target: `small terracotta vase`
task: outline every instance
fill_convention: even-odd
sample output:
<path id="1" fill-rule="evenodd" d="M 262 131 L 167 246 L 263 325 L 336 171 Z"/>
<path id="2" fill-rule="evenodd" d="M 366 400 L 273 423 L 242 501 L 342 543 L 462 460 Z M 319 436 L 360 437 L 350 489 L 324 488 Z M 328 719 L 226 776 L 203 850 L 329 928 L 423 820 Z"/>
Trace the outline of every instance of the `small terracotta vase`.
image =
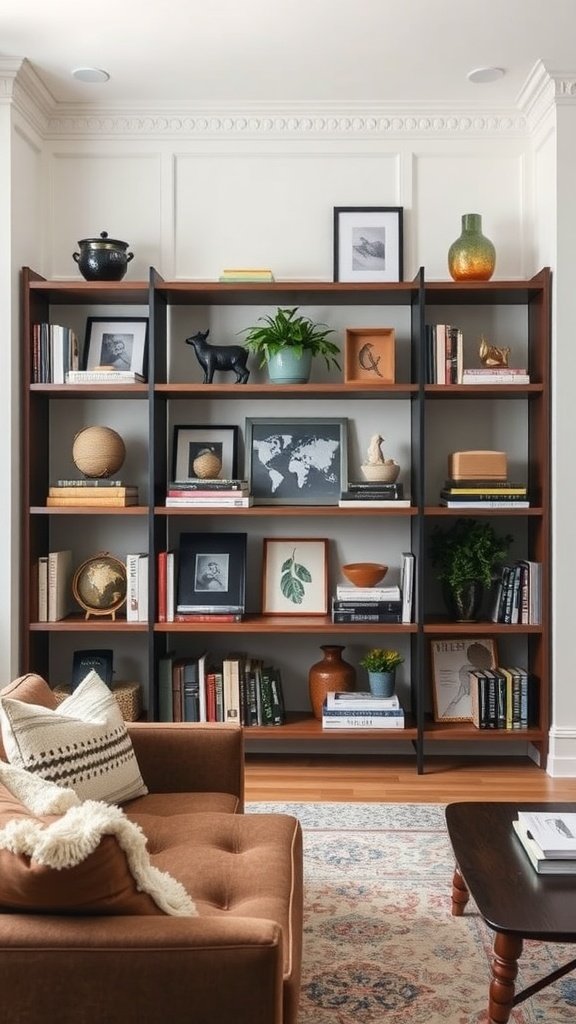
<path id="1" fill-rule="evenodd" d="M 328 691 L 351 691 L 355 690 L 356 676 L 355 669 L 342 658 L 342 652 L 345 648 L 340 645 L 321 645 L 321 649 L 324 653 L 323 659 L 310 667 L 309 674 L 309 688 L 310 700 L 314 716 L 321 721 L 322 715 L 322 707 Z"/>
<path id="2" fill-rule="evenodd" d="M 482 219 L 480 214 L 464 214 L 462 218 L 462 234 L 451 244 L 448 255 L 448 265 L 450 274 L 454 280 L 489 280 L 494 273 L 496 258 L 495 248 L 492 242 L 482 234 Z"/>

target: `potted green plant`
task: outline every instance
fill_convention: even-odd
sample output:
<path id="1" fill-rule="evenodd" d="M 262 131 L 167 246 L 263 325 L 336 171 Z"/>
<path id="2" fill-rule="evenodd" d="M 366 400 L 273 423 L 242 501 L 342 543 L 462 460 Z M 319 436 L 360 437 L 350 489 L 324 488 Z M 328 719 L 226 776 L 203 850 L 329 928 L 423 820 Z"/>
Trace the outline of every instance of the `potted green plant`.
<path id="1" fill-rule="evenodd" d="M 391 649 L 371 648 L 360 661 L 360 665 L 367 669 L 370 691 L 374 696 L 392 696 L 394 692 L 396 668 L 404 662 L 404 658 L 398 651 Z"/>
<path id="2" fill-rule="evenodd" d="M 340 351 L 337 345 L 328 339 L 329 334 L 335 332 L 324 323 L 316 323 L 310 318 L 299 313 L 299 308 L 278 308 L 274 316 L 268 315 L 258 318 L 258 322 L 263 324 L 247 328 L 242 333 L 247 333 L 245 344 L 249 351 L 260 357 L 259 367 L 267 366 L 270 379 L 273 383 L 283 384 L 304 383 L 308 381 L 313 357 L 319 356 L 324 358 L 328 368 L 333 365 L 340 369 L 337 357 Z"/>
<path id="3" fill-rule="evenodd" d="M 513 538 L 510 534 L 498 536 L 491 523 L 470 518 L 460 518 L 447 529 L 437 526 L 431 533 L 429 551 L 431 561 L 442 584 L 444 597 L 451 615 L 457 621 L 474 621 L 478 616 L 484 594 L 492 585 L 497 568 L 505 558 Z"/>

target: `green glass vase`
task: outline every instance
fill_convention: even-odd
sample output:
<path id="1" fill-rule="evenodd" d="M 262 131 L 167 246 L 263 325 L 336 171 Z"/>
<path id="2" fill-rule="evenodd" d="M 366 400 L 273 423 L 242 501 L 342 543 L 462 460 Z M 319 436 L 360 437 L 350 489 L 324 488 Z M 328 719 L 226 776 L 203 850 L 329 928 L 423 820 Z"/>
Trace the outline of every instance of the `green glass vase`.
<path id="1" fill-rule="evenodd" d="M 455 281 L 489 280 L 494 273 L 496 258 L 495 248 L 492 242 L 482 234 L 482 219 L 480 214 L 464 214 L 462 218 L 462 233 L 451 245 L 448 254 L 448 265 L 450 274 Z"/>

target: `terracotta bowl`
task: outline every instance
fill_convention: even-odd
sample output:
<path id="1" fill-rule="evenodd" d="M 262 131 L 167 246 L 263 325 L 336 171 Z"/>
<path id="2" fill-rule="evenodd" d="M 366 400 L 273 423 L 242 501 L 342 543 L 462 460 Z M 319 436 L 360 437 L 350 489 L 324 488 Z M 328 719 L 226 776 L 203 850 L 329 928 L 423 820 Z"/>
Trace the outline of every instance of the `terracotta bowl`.
<path id="1" fill-rule="evenodd" d="M 353 563 L 342 566 L 342 573 L 353 585 L 361 587 L 374 587 L 384 578 L 388 570 L 388 566 L 376 563 L 365 562 Z"/>

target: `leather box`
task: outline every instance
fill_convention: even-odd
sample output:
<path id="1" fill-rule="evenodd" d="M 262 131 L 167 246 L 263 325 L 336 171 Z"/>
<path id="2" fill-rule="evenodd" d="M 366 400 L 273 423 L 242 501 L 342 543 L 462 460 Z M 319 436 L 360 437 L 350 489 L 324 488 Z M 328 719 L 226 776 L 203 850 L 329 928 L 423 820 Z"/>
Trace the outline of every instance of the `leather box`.
<path id="1" fill-rule="evenodd" d="M 505 481 L 508 475 L 507 456 L 506 452 L 489 450 L 474 450 L 470 451 L 462 451 L 450 453 L 448 457 L 448 478 L 459 480 L 471 480 L 476 479 L 500 481 Z"/>

